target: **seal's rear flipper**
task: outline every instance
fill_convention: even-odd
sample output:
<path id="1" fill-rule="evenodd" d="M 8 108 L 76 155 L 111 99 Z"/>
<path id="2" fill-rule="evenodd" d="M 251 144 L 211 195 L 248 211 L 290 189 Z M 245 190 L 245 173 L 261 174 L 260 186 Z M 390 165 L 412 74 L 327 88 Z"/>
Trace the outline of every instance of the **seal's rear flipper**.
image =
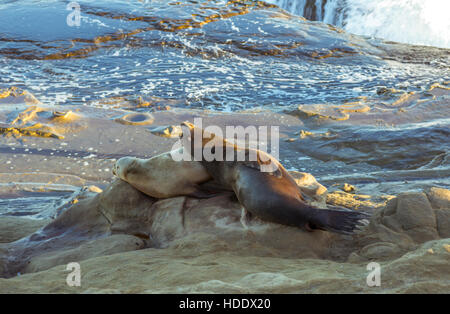
<path id="1" fill-rule="evenodd" d="M 352 234 L 360 228 L 368 224 L 369 214 L 363 212 L 359 212 L 343 210 L 337 210 L 321 209 L 315 211 L 313 217 L 310 219 L 308 227 L 312 229 L 316 229 L 325 230 L 337 233 L 346 234 Z"/>

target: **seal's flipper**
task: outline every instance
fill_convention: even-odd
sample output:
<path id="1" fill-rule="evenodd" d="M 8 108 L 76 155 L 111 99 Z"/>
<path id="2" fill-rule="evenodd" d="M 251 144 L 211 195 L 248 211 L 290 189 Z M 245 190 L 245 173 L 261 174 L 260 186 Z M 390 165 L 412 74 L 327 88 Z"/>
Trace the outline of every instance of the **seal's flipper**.
<path id="1" fill-rule="evenodd" d="M 188 196 L 189 196 L 201 199 L 205 199 L 214 197 L 220 194 L 218 193 L 209 193 L 201 191 L 194 191 L 196 192 L 189 193 Z"/>
<path id="2" fill-rule="evenodd" d="M 240 163 L 247 167 L 255 169 L 268 174 L 277 178 L 282 178 L 282 173 L 279 168 L 275 169 L 272 169 L 272 166 L 266 166 L 262 164 L 257 161 L 238 161 L 238 163 Z"/>
<path id="3" fill-rule="evenodd" d="M 267 174 L 281 179 L 283 175 L 280 168 L 282 167 L 280 163 L 274 158 L 268 154 L 262 151 L 252 150 L 250 149 L 245 151 L 245 161 L 238 161 L 238 163 L 250 168 L 258 170 Z M 257 160 L 251 160 L 255 158 Z"/>
<path id="4" fill-rule="evenodd" d="M 367 219 L 371 216 L 368 214 L 363 212 L 359 212 L 347 210 L 339 210 L 319 209 L 321 210 L 316 210 L 309 220 L 307 228 L 325 230 L 343 234 L 352 234 L 356 231 L 361 227 L 367 224 Z"/>
<path id="5" fill-rule="evenodd" d="M 243 227 L 247 230 L 248 228 L 248 224 L 249 224 L 252 217 L 252 214 L 245 209 L 245 207 L 242 207 L 241 216 L 240 221 Z"/>
<path id="6" fill-rule="evenodd" d="M 194 189 L 194 191 L 186 195 L 191 196 L 197 198 L 204 199 L 211 198 L 219 195 L 220 193 L 220 191 L 214 191 L 207 189 L 203 188 L 200 186 L 195 186 Z"/>

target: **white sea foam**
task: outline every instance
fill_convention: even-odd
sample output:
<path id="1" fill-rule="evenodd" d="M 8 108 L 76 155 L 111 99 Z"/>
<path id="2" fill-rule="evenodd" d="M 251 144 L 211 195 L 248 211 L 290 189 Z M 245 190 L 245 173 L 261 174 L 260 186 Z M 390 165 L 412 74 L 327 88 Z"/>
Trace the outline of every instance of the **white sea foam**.
<path id="1" fill-rule="evenodd" d="M 400 42 L 443 47 L 450 48 L 450 1 L 446 0 L 374 0 L 370 1 L 362 0 L 348 0 L 348 8 L 345 29 L 350 32 L 358 34 L 378 37 Z"/>
<path id="2" fill-rule="evenodd" d="M 388 40 L 412 44 L 425 45 L 450 48 L 450 0 L 444 0 L 329 0 L 323 6 L 324 0 L 318 0 L 314 2 L 303 0 L 267 0 L 267 2 L 276 4 L 292 13 L 299 15 L 311 14 L 311 8 L 315 7 L 315 14 L 312 18 L 342 27 L 346 30 L 355 34 L 382 38 Z"/>

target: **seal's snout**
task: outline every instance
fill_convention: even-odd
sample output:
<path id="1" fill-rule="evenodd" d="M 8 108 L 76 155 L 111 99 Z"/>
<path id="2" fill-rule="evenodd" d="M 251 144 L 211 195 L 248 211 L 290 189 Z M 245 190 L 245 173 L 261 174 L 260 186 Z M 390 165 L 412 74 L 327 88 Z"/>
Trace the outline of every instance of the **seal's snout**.
<path id="1" fill-rule="evenodd" d="M 136 158 L 127 157 L 123 157 L 117 160 L 112 168 L 112 173 L 119 178 L 124 179 L 124 175 L 126 174 L 126 171 L 124 173 L 124 169 L 125 170 L 127 170 L 130 165 L 133 164 L 133 163 Z"/>

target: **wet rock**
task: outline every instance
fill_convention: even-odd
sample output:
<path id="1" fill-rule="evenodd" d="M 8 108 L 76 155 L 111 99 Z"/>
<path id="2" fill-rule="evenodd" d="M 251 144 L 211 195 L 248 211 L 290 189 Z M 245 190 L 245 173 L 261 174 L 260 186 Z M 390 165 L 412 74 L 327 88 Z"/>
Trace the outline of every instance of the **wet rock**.
<path id="1" fill-rule="evenodd" d="M 450 209 L 439 209 L 435 211 L 437 225 L 437 229 L 440 237 L 443 238 L 450 238 Z"/>
<path id="2" fill-rule="evenodd" d="M 437 209 L 450 209 L 450 190 L 445 189 L 436 187 L 432 187 L 426 191 L 427 196 L 431 204 L 432 208 Z"/>
<path id="3" fill-rule="evenodd" d="M 187 197 L 178 197 L 170 199 L 162 200 L 155 203 L 153 209 L 149 214 L 148 218 L 152 232 L 152 243 L 160 248 L 168 245 L 172 241 L 183 236 L 185 233 L 185 228 L 187 223 L 184 211 L 184 207 L 187 200 Z"/>
<path id="4" fill-rule="evenodd" d="M 450 253 L 450 244 L 443 244 L 443 248 L 448 252 Z"/>
<path id="5" fill-rule="evenodd" d="M 153 115 L 152 115 L 148 113 L 130 113 L 116 119 L 115 121 L 122 124 L 131 125 L 148 125 L 153 123 L 154 119 Z"/>
<path id="6" fill-rule="evenodd" d="M 368 260 L 366 259 L 368 258 L 363 257 L 355 252 L 352 252 L 347 259 L 346 263 L 360 263 Z"/>
<path id="7" fill-rule="evenodd" d="M 90 259 L 80 263 L 83 271 L 81 287 L 69 287 L 64 280 L 68 274 L 64 266 L 58 266 L 43 272 L 26 274 L 10 279 L 0 279 L 0 292 L 16 293 L 20 292 L 99 293 L 168 293 L 173 292 L 186 293 L 306 293 L 441 293 L 449 290 L 448 263 L 448 252 L 444 249 L 449 240 L 434 240 L 419 246 L 415 250 L 395 259 L 381 263 L 381 287 L 370 287 L 365 283 L 368 274 L 366 259 L 353 263 L 338 263 L 328 260 L 319 260 L 257 256 L 230 251 L 212 251 L 201 254 L 187 254 L 188 249 L 179 254 L 178 248 L 172 247 L 165 249 L 146 249 Z M 427 253 L 431 248 L 435 254 Z"/>
<path id="8" fill-rule="evenodd" d="M 305 122 L 325 126 L 329 129 L 326 133 L 310 135 L 290 144 L 292 147 L 306 155 L 326 162 L 339 161 L 349 164 L 365 163 L 386 169 L 409 170 L 427 165 L 435 158 L 440 155 L 445 155 L 446 140 L 450 135 L 449 129 L 439 125 L 428 128 L 418 128 L 415 132 L 405 129 L 397 129 L 373 127 L 369 127 L 367 132 L 361 132 L 361 125 L 367 121 L 357 121 L 357 126 L 347 123 L 340 126 L 325 119 L 326 118 L 310 118 Z M 442 168 L 437 176 L 444 176 L 446 170 Z M 359 113 L 354 113 L 354 122 Z M 434 163 L 440 163 L 441 156 Z M 422 171 L 418 171 L 419 175 L 423 175 Z M 381 119 L 378 123 L 383 123 Z M 370 116 L 367 112 L 365 115 Z"/>
<path id="9" fill-rule="evenodd" d="M 436 237 L 442 209 L 433 210 L 424 193 L 402 193 L 375 212 L 368 227 L 352 238 L 322 231 L 306 232 L 299 229 L 265 222 L 253 217 L 246 230 L 241 223 L 241 206 L 227 193 L 208 199 L 177 197 L 159 200 L 148 197 L 123 181 L 115 180 L 100 194 L 96 188 L 86 189 L 91 191 L 41 230 L 12 243 L 0 244 L 0 271 L 2 277 L 12 277 L 19 273 L 23 275 L 7 280 L 15 283 L 14 289 L 21 291 L 28 289 L 53 289 L 67 275 L 62 268 L 70 262 L 82 262 L 84 285 L 81 291 L 112 289 L 117 292 L 128 291 L 167 292 L 174 291 L 173 280 L 183 278 L 176 283 L 177 291 L 198 292 L 207 289 L 218 292 L 228 291 L 243 292 L 276 292 L 309 291 L 311 285 L 327 278 L 336 279 L 336 269 L 339 268 L 339 284 L 329 282 L 313 290 L 317 292 L 336 291 L 342 283 L 352 291 L 361 291 L 361 282 L 365 282 L 367 261 L 391 261 L 384 265 L 383 275 L 387 270 L 398 269 L 397 277 L 405 278 L 410 275 L 410 269 L 405 269 L 396 261 L 401 260 L 410 267 L 423 267 L 418 262 L 427 264 L 430 270 L 419 275 L 424 290 L 435 289 L 425 283 L 427 279 L 442 280 L 437 274 L 447 253 L 446 241 L 434 241 L 421 246 L 431 235 Z M 304 173 L 293 173 L 301 189 L 312 199 L 326 193 L 326 189 L 311 176 Z M 394 289 L 409 289 L 396 279 L 385 279 L 384 286 Z M 165 282 L 165 286 L 156 286 L 150 290 L 142 281 L 144 276 L 147 282 Z M 111 287 L 111 282 L 116 280 L 116 272 L 121 274 L 119 282 L 128 277 L 126 285 L 117 284 Z M 108 273 L 107 279 L 98 277 L 99 268 Z M 300 269 L 294 277 L 290 271 L 284 273 L 283 269 Z M 175 275 L 171 280 L 167 278 L 168 274 Z M 228 271 L 224 265 L 233 265 Z M 355 272 L 361 264 L 361 272 Z M 260 263 L 267 265 L 259 269 Z"/>
<path id="10" fill-rule="evenodd" d="M 292 171 L 291 174 L 303 193 L 304 194 L 309 197 L 313 200 L 311 204 L 322 208 L 326 208 L 327 192 L 327 188 L 320 184 L 315 178 L 315 177 L 308 173 Z"/>
<path id="11" fill-rule="evenodd" d="M 370 111 L 370 107 L 366 105 L 359 102 L 353 103 L 348 103 L 337 106 L 328 104 L 326 105 L 321 104 L 307 105 L 299 105 L 297 110 L 289 112 L 289 114 L 297 115 L 301 118 L 306 119 L 310 118 L 319 119 L 326 119 L 340 121 L 348 120 L 351 113 L 364 113 Z M 312 135 L 310 134 L 302 134 L 305 135 Z"/>
<path id="12" fill-rule="evenodd" d="M 386 226 L 377 218 L 372 218 L 368 227 L 362 234 L 357 236 L 358 246 L 362 248 L 367 247 L 370 245 L 375 244 L 375 248 L 380 243 L 390 243 L 397 246 L 398 250 L 383 249 L 378 252 L 383 253 L 377 257 L 381 260 L 400 256 L 410 250 L 413 250 L 418 247 L 412 238 L 400 230 L 394 230 Z M 370 258 L 376 258 L 376 254 L 377 250 L 373 248 L 370 252 Z M 361 254 L 361 249 L 357 249 L 356 253 Z M 393 255 L 388 255 L 389 252 Z"/>
<path id="13" fill-rule="evenodd" d="M 103 238 L 87 241 L 76 247 L 70 249 L 47 252 L 33 257 L 22 271 L 22 273 L 26 273 L 35 272 L 51 268 L 56 265 L 65 265 L 71 262 L 79 262 L 88 258 L 90 258 L 141 249 L 145 247 L 145 242 L 141 239 L 134 236 L 122 234 L 116 234 Z"/>
<path id="14" fill-rule="evenodd" d="M 80 293 L 85 294 L 121 294 L 120 290 L 116 289 L 104 289 L 94 288 L 95 287 L 87 289 Z"/>
<path id="15" fill-rule="evenodd" d="M 122 292 L 131 291 L 164 292 L 174 291 L 175 277 L 177 291 L 194 292 L 212 291 L 219 292 L 279 292 L 308 291 L 323 292 L 342 291 L 342 284 L 350 291 L 365 291 L 366 265 L 368 261 L 391 261 L 383 265 L 383 291 L 411 291 L 403 280 L 416 271 L 421 284 L 415 291 L 434 291 L 435 287 L 443 287 L 442 271 L 446 253 L 447 240 L 428 242 L 421 247 L 408 232 L 433 225 L 428 221 L 420 224 L 417 220 L 428 216 L 424 210 L 411 209 L 411 202 L 426 208 L 426 198 L 423 193 L 403 193 L 375 213 L 367 229 L 353 239 L 321 231 L 308 233 L 295 228 L 262 222 L 257 219 L 251 220 L 247 231 L 240 223 L 240 205 L 227 194 L 202 200 L 185 197 L 158 200 L 148 197 L 121 180 L 116 180 L 100 194 L 94 193 L 75 204 L 42 230 L 14 243 L 0 245 L 0 270 L 4 276 L 10 277 L 20 272 L 22 276 L 8 279 L 13 291 L 44 291 L 57 289 L 62 292 L 69 289 L 61 278 L 65 278 L 64 266 L 70 262 L 81 262 L 83 271 L 83 288 L 77 292 Z M 305 191 L 312 191 L 313 197 L 322 186 L 306 174 L 296 177 L 299 183 L 303 182 Z M 345 259 L 348 263 L 337 263 L 331 260 L 335 255 Z M 159 282 L 151 290 L 144 282 Z M 98 269 L 108 272 L 108 276 L 98 276 Z M 387 218 L 392 219 L 390 227 L 382 221 Z M 422 272 L 423 265 L 427 265 L 428 272 Z"/>
<path id="16" fill-rule="evenodd" d="M 365 257 L 373 259 L 377 258 L 384 259 L 395 257 L 415 249 L 418 245 L 431 240 L 449 237 L 450 233 L 450 215 L 448 210 L 444 209 L 433 209 L 425 193 L 409 192 L 400 194 L 395 198 L 390 200 L 385 207 L 377 210 L 372 217 L 369 225 L 367 229 L 364 233 L 358 236 L 358 241 L 362 248 L 356 252 Z M 440 191 L 440 195 L 446 195 L 448 190 Z M 442 204 L 434 201 L 433 204 Z"/>
<path id="17" fill-rule="evenodd" d="M 142 223 L 146 223 L 147 213 L 148 210 L 156 200 L 139 191 L 127 183 L 119 179 L 115 179 L 104 191 L 104 192 L 98 195 L 97 206 L 102 214 L 112 226 L 113 225 L 125 221 L 142 221 Z"/>
<path id="18" fill-rule="evenodd" d="M 5 105 L 31 105 L 40 104 L 40 100 L 37 100 L 35 96 L 29 92 L 16 87 L 9 87 L 11 88 L 1 89 L 0 87 L 0 104 Z"/>
<path id="19" fill-rule="evenodd" d="M 240 221 L 241 215 L 240 205 L 226 193 L 212 199 L 200 200 L 183 197 L 158 200 L 151 198 L 140 192 L 122 180 L 115 180 L 101 193 L 92 193 L 89 197 L 81 198 L 58 216 L 55 220 L 34 234 L 8 245 L 8 262 L 3 268 L 2 276 L 7 277 L 20 273 L 43 271 L 54 266 L 87 259 L 146 247 L 165 248 L 175 244 L 177 240 L 199 233 L 208 234 L 206 242 L 223 242 L 228 244 L 232 250 L 245 250 L 250 246 L 264 255 L 290 256 L 316 258 L 327 256 L 331 253 L 329 249 L 333 241 L 337 240 L 340 236 L 321 231 L 310 233 L 295 228 L 262 222 L 255 218 L 249 224 L 249 230 L 244 229 Z M 312 177 L 304 181 L 308 183 L 307 190 L 312 191 L 310 185 L 315 183 L 320 191 L 320 185 Z M 252 235 L 243 240 L 243 235 L 248 232 Z M 123 236 L 111 238 L 113 234 Z"/>
<path id="20" fill-rule="evenodd" d="M 180 136 L 182 133 L 182 131 L 181 126 L 160 126 L 149 130 L 152 134 L 163 137 L 171 138 L 175 138 Z"/>
<path id="21" fill-rule="evenodd" d="M 399 247 L 395 244 L 387 242 L 379 242 L 365 246 L 360 252 L 360 255 L 368 259 L 385 259 L 396 255 L 399 251 Z"/>
<path id="22" fill-rule="evenodd" d="M 0 125 L 0 134 L 4 134 L 7 136 L 13 136 L 17 138 L 23 136 L 27 136 L 51 138 L 64 139 L 66 133 L 72 134 L 80 131 L 86 128 L 86 125 L 81 116 L 69 110 L 67 111 L 60 111 L 37 106 L 31 106 L 23 108 L 18 108 L 6 114 L 8 123 Z"/>
<path id="23" fill-rule="evenodd" d="M 341 187 L 340 187 L 344 192 L 349 193 L 355 193 L 356 189 L 354 186 L 347 183 L 343 183 L 345 184 Z"/>
<path id="24" fill-rule="evenodd" d="M 382 269 L 382 286 L 386 285 L 397 286 L 394 292 L 401 293 L 442 293 L 449 290 L 448 259 L 448 252 L 445 251 L 444 246 L 448 241 L 448 239 L 443 239 L 426 242 L 415 250 L 408 253 L 397 259 L 386 264 Z M 423 278 L 418 282 L 412 278 Z M 435 253 L 431 254 L 428 252 L 431 248 Z"/>
<path id="25" fill-rule="evenodd" d="M 323 119 L 328 119 L 340 121 L 346 120 L 349 118 L 349 114 L 341 110 L 335 106 L 328 106 L 317 104 L 319 105 L 300 105 L 295 112 L 291 112 L 291 114 L 294 114 L 304 119 L 310 118 Z"/>
<path id="26" fill-rule="evenodd" d="M 313 133 L 308 131 L 302 130 L 301 130 L 299 134 L 300 138 L 303 139 L 309 136 L 312 136 L 313 134 Z"/>
<path id="27" fill-rule="evenodd" d="M 417 242 L 420 243 L 438 238 L 436 222 L 436 219 L 430 203 L 424 193 L 403 193 L 398 196 L 396 215 L 396 217 L 402 227 L 403 230 Z"/>
<path id="28" fill-rule="evenodd" d="M 397 90 L 392 88 L 388 88 L 384 86 L 377 89 L 377 94 L 380 95 L 392 96 L 401 93 L 403 93 L 403 91 Z"/>
<path id="29" fill-rule="evenodd" d="M 40 228 L 48 224 L 50 220 L 40 220 L 17 217 L 3 216 L 5 217 L 0 217 L 0 243 L 7 243 L 15 241 L 24 237 L 34 232 Z"/>
<path id="30" fill-rule="evenodd" d="M 409 236 L 414 241 L 418 243 L 422 243 L 431 239 L 436 239 L 437 237 L 435 215 L 424 193 L 401 193 L 396 198 L 391 200 L 387 203 L 386 207 L 376 212 L 373 217 L 374 225 L 381 224 L 385 226 L 394 232 L 403 233 Z"/>
<path id="31" fill-rule="evenodd" d="M 9 253 L 5 244 L 0 243 L 0 278 L 6 276 L 7 272 L 7 261 L 9 254 Z"/>
<path id="32" fill-rule="evenodd" d="M 84 198 L 88 196 L 89 195 L 93 195 L 90 193 L 101 193 L 104 191 L 98 187 L 94 185 L 89 185 L 91 186 L 83 187 L 82 189 L 83 195 L 82 197 Z"/>
<path id="33" fill-rule="evenodd" d="M 327 203 L 332 205 L 344 207 L 355 210 L 372 210 L 376 208 L 384 207 L 387 201 L 386 199 L 379 199 L 373 198 L 369 195 L 347 193 L 342 191 L 335 191 L 327 193 Z"/>

